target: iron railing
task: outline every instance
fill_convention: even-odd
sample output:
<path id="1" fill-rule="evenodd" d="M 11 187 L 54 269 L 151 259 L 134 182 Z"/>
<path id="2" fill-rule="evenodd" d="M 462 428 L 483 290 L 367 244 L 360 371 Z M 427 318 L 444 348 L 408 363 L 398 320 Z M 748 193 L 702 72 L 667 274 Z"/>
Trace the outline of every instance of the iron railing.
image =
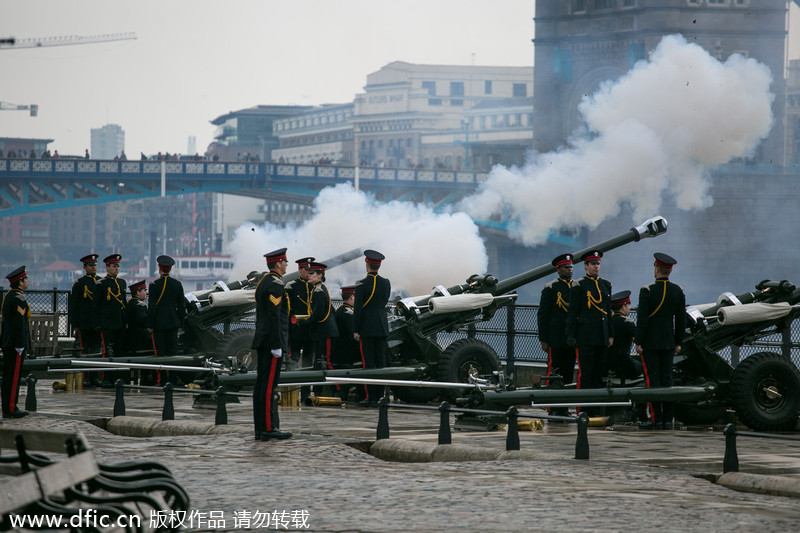
<path id="1" fill-rule="evenodd" d="M 546 362 L 547 356 L 540 346 L 537 321 L 538 304 L 514 304 L 499 309 L 492 319 L 466 327 L 456 332 L 442 332 L 437 335 L 437 340 L 441 346 L 446 346 L 457 340 L 469 337 L 473 337 L 487 343 L 497 352 L 501 359 L 507 359 L 510 355 L 518 362 Z M 786 335 L 778 333 L 764 337 L 752 343 L 741 346 L 729 346 L 717 353 L 734 367 L 743 359 L 755 353 L 767 349 L 781 353 L 789 357 L 796 366 L 800 367 L 800 321 L 794 321 Z M 34 313 L 60 313 L 58 333 L 59 337 L 71 337 L 72 333 L 67 317 L 70 290 L 26 290 L 26 296 Z M 246 316 L 240 320 L 226 324 L 220 324 L 218 328 L 254 328 L 254 316 Z M 630 317 L 636 320 L 636 310 L 632 309 Z M 337 307 L 342 303 L 334 299 L 333 306 Z M 5 291 L 0 288 L 0 300 Z"/>

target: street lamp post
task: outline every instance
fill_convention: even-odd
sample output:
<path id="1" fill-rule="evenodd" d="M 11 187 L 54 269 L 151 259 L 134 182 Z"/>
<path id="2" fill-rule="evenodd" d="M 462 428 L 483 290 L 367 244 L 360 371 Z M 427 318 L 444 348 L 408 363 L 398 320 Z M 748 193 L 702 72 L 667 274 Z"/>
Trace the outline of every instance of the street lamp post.
<path id="1" fill-rule="evenodd" d="M 465 156 L 464 170 L 470 171 L 470 156 L 469 127 L 469 121 L 470 120 L 466 119 L 462 121 L 465 131 L 465 138 L 464 142 Z"/>

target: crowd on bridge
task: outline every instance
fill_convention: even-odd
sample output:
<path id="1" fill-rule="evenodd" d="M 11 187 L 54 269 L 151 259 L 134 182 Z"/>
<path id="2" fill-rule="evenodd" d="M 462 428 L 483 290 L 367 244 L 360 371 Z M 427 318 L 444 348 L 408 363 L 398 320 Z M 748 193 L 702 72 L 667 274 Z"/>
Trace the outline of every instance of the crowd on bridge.
<path id="1" fill-rule="evenodd" d="M 49 149 L 44 150 L 38 157 L 34 149 L 29 150 L 25 149 L 18 151 L 10 149 L 6 155 L 1 147 L 0 150 L 0 159 L 4 158 L 13 159 L 58 159 L 61 157 L 56 149 L 52 154 Z"/>
<path id="2" fill-rule="evenodd" d="M 160 151 L 156 154 L 150 156 L 141 151 L 139 160 L 144 161 L 189 161 L 198 162 L 202 161 L 245 162 L 262 162 L 260 156 L 249 152 L 237 153 L 235 157 L 229 157 L 216 152 L 208 152 L 204 154 L 185 155 Z M 423 162 L 413 163 L 410 159 L 392 166 L 393 159 L 388 166 L 384 160 L 373 160 L 361 158 L 358 165 L 362 168 L 401 168 L 419 170 L 429 169 L 436 170 L 463 170 L 445 164 L 437 158 L 427 166 Z M 60 155 L 56 149 L 52 154 L 48 148 L 37 155 L 35 149 L 12 149 L 5 153 L 0 147 L 0 159 L 90 159 L 90 153 L 87 148 L 82 156 Z M 350 166 L 353 164 L 345 161 L 334 161 L 326 156 L 301 162 L 291 161 L 281 156 L 276 159 L 271 159 L 266 162 L 273 164 L 297 164 L 321 166 Z M 115 155 L 111 160 L 116 161 L 129 161 L 124 149 L 120 154 Z M 479 172 L 487 172 L 489 169 L 481 168 Z"/>

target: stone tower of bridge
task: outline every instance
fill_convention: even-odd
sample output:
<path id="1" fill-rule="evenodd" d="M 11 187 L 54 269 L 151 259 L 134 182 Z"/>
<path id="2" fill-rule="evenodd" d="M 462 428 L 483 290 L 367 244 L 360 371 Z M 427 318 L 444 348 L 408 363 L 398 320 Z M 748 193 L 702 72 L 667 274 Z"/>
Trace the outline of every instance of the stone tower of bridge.
<path id="1" fill-rule="evenodd" d="M 740 53 L 766 64 L 772 72 L 775 97 L 773 108 L 774 124 L 770 136 L 762 144 L 754 158 L 764 164 L 784 165 L 784 78 L 787 14 L 788 6 L 786 0 L 536 0 L 534 49 L 535 53 L 534 88 L 534 143 L 537 150 L 544 152 L 556 149 L 581 125 L 577 107 L 581 98 L 594 92 L 602 81 L 618 79 L 638 61 L 647 57 L 664 35 L 681 34 L 690 42 L 701 46 L 715 57 L 723 61 L 732 54 Z"/>

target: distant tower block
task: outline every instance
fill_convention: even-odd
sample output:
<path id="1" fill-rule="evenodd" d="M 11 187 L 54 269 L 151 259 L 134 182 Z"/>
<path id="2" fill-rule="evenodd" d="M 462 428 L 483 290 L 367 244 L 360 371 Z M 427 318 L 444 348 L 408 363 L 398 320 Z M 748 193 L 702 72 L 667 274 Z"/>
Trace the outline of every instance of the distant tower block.
<path id="1" fill-rule="evenodd" d="M 196 153 L 197 152 L 196 147 L 196 136 L 189 136 L 188 139 L 187 153 L 188 155 L 192 155 Z"/>

